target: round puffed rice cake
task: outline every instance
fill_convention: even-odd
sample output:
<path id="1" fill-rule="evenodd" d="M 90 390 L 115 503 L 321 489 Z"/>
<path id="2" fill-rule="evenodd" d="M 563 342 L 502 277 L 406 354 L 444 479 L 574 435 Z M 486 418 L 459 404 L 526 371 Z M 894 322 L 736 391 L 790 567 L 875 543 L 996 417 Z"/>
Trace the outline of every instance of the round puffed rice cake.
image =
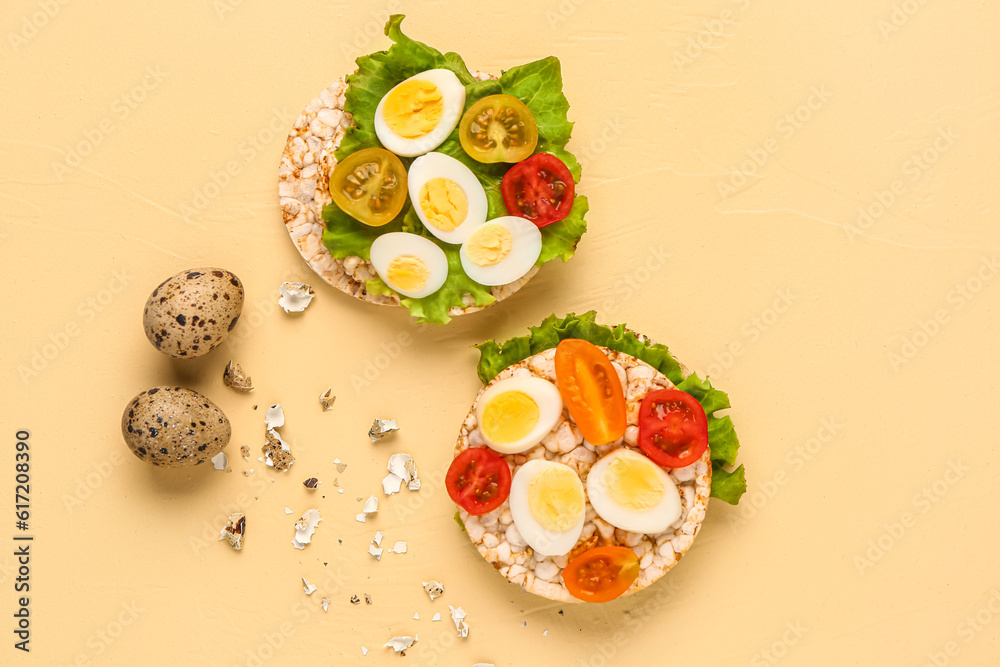
<path id="1" fill-rule="evenodd" d="M 346 84 L 344 78 L 340 78 L 323 91 L 306 106 L 295 122 L 286 142 L 279 166 L 279 200 L 285 226 L 297 249 L 309 265 L 325 282 L 358 299 L 380 305 L 400 305 L 398 296 L 369 294 L 364 281 L 377 275 L 371 263 L 355 255 L 340 259 L 332 257 L 322 240 L 325 224 L 322 218 L 322 210 L 331 200 L 329 189 L 329 177 L 337 163 L 334 154 L 346 132 L 354 121 L 344 110 Z M 534 276 L 538 269 L 537 265 L 516 281 L 490 289 L 496 304 L 516 292 Z M 479 311 L 488 306 L 476 306 L 472 294 L 463 295 L 463 306 L 454 306 L 447 311 L 450 317 Z M 479 80 L 496 78 L 476 72 L 472 75 Z"/>
<path id="2" fill-rule="evenodd" d="M 482 556 L 510 581 L 539 596 L 562 602 L 577 602 L 562 582 L 562 571 L 572 557 L 595 546 L 623 546 L 631 548 L 640 560 L 640 575 L 624 595 L 644 589 L 665 575 L 691 547 L 705 516 L 711 485 L 710 451 L 706 450 L 700 459 L 687 467 L 666 470 L 678 487 L 682 503 L 681 517 L 663 533 L 641 534 L 615 528 L 598 517 L 588 499 L 584 527 L 579 541 L 569 554 L 559 557 L 537 557 L 512 522 L 509 498 L 502 506 L 488 514 L 473 516 L 460 508 L 459 515 L 469 536 Z M 628 424 L 624 437 L 615 442 L 596 447 L 585 441 L 564 407 L 562 419 L 538 445 L 520 454 L 501 455 L 511 467 L 512 476 L 527 460 L 540 458 L 565 464 L 578 472 L 585 487 L 589 470 L 596 461 L 615 449 L 628 448 L 641 453 L 637 443 L 637 416 L 642 399 L 651 391 L 675 386 L 661 373 L 645 362 L 626 354 L 600 347 L 611 361 L 622 384 L 626 399 Z M 478 428 L 475 407 L 486 388 L 506 378 L 535 376 L 555 383 L 554 347 L 510 366 L 495 377 L 479 394 L 462 426 L 455 450 L 455 456 L 467 448 L 486 445 Z M 685 378 L 690 372 L 681 366 Z"/>

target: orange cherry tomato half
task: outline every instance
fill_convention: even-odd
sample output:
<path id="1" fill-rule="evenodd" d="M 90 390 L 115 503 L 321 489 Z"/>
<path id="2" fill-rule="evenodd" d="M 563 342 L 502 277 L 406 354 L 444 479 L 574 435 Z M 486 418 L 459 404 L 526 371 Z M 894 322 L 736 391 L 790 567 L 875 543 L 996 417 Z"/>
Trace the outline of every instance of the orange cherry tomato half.
<path id="1" fill-rule="evenodd" d="M 707 417 L 701 405 L 691 394 L 675 389 L 662 389 L 648 393 L 640 406 L 638 421 L 639 430 L 638 439 L 640 448 L 653 461 L 659 465 L 670 468 L 684 467 L 698 460 L 708 447 Z"/>
<path id="2" fill-rule="evenodd" d="M 561 396 L 576 424 L 587 441 L 594 445 L 602 445 L 616 441 L 624 434 L 627 424 L 626 403 L 620 380 L 609 358 L 595 344 L 579 339 L 565 339 L 558 344 L 555 355 L 555 366 L 557 385 Z"/>
<path id="3" fill-rule="evenodd" d="M 462 452 L 454 459 L 447 472 L 445 481 L 447 492 L 453 501 L 472 515 L 480 515 L 485 514 L 499 507 L 509 496 L 511 484 L 511 473 L 507 462 L 497 454 L 485 447 L 470 447 Z"/>
<path id="4" fill-rule="evenodd" d="M 589 549 L 568 563 L 563 572 L 563 581 L 567 589 L 574 597 L 587 602 L 608 602 L 621 596 L 633 583 L 638 577 L 640 569 L 640 560 L 630 548 L 619 546 L 607 546 Z"/>

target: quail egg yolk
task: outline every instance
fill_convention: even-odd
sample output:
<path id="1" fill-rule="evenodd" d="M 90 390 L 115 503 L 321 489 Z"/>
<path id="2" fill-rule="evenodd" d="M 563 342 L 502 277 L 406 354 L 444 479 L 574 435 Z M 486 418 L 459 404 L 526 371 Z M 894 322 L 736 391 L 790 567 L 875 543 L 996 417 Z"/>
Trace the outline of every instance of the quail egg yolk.
<path id="1" fill-rule="evenodd" d="M 616 505 L 630 510 L 639 511 L 647 510 L 659 504 L 664 494 L 664 484 L 651 464 L 639 459 L 622 456 L 612 461 L 605 472 L 604 481 L 610 498 Z"/>
<path id="2" fill-rule="evenodd" d="M 551 467 L 542 470 L 532 478 L 528 488 L 528 505 L 533 518 L 546 530 L 565 532 L 576 524 L 584 511 L 584 498 L 579 479 L 573 471 L 563 468 Z"/>
<path id="3" fill-rule="evenodd" d="M 415 79 L 401 83 L 387 95 L 383 108 L 383 117 L 388 127 L 398 136 L 409 139 L 421 137 L 431 132 L 439 123 L 443 115 L 444 103 L 442 91 L 433 83 L 426 80 Z"/>
<path id="4" fill-rule="evenodd" d="M 483 412 L 482 427 L 484 435 L 492 441 L 502 445 L 516 442 L 527 436 L 534 428 L 538 422 L 540 414 L 539 407 L 533 398 L 523 391 L 507 391 L 497 395 L 488 402 Z"/>
<path id="5" fill-rule="evenodd" d="M 421 259 L 411 256 L 397 256 L 389 263 L 386 275 L 387 281 L 392 286 L 407 291 L 418 291 L 424 288 L 430 277 L 430 272 L 427 266 Z"/>
<path id="6" fill-rule="evenodd" d="M 438 177 L 431 179 L 424 184 L 420 191 L 419 204 L 429 224 L 442 231 L 452 231 L 464 222 L 468 213 L 468 201 L 462 188 L 453 180 Z"/>
<path id="7" fill-rule="evenodd" d="M 510 230 L 504 225 L 500 223 L 486 223 L 475 230 L 465 243 L 465 250 L 470 260 L 478 266 L 492 266 L 502 261 L 510 254 L 513 242 L 513 236 Z"/>

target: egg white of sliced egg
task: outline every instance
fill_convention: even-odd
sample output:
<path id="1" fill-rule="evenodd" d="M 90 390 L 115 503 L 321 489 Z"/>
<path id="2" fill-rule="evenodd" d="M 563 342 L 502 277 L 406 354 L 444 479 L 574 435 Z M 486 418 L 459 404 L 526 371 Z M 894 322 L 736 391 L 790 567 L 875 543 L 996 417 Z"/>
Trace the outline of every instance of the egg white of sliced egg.
<path id="1" fill-rule="evenodd" d="M 528 461 L 516 471 L 512 480 L 509 499 L 513 523 L 529 546 L 539 554 L 546 556 L 561 556 L 571 551 L 581 536 L 586 514 L 586 502 L 582 483 L 578 474 L 571 468 L 563 464 L 542 459 L 534 459 Z"/>
<path id="2" fill-rule="evenodd" d="M 408 170 L 408 191 L 414 209 L 422 223 L 434 236 L 447 243 L 460 244 L 479 226 L 485 222 L 487 215 L 487 198 L 480 181 L 468 167 L 458 160 L 442 153 L 430 152 L 415 159 Z"/>
<path id="3" fill-rule="evenodd" d="M 432 150 L 445 141 L 460 120 L 465 104 L 466 90 L 454 73 L 445 69 L 434 69 L 422 72 L 399 83 L 381 99 L 375 111 L 374 124 L 377 137 L 385 148 L 398 155 L 408 157 L 420 155 Z"/>
<path id="4" fill-rule="evenodd" d="M 434 293 L 443 285 L 448 275 L 448 263 L 444 251 L 431 240 L 411 233 L 401 232 L 390 232 L 377 237 L 372 243 L 370 251 L 370 260 L 380 278 L 392 289 L 402 295 L 413 298 L 422 298 Z"/>
<path id="5" fill-rule="evenodd" d="M 463 269 L 472 280 L 486 286 L 504 285 L 513 282 L 529 271 L 538 259 L 542 246 L 541 232 L 537 226 L 525 218 L 513 216 L 505 216 L 490 220 L 473 230 L 460 249 L 460 257 Z"/>
<path id="6" fill-rule="evenodd" d="M 563 402 L 557 387 L 552 383 L 538 377 L 516 377 L 499 381 L 484 391 L 476 404 L 476 414 L 479 430 L 487 444 L 494 450 L 504 454 L 513 454 L 525 451 L 539 443 L 562 419 Z"/>
<path id="7" fill-rule="evenodd" d="M 589 501 L 598 515 L 608 523 L 623 530 L 648 534 L 662 533 L 681 516 L 682 508 L 679 492 L 674 482 L 664 470 L 645 456 L 629 449 L 618 449 L 604 456 L 591 467 L 587 479 L 587 492 Z"/>

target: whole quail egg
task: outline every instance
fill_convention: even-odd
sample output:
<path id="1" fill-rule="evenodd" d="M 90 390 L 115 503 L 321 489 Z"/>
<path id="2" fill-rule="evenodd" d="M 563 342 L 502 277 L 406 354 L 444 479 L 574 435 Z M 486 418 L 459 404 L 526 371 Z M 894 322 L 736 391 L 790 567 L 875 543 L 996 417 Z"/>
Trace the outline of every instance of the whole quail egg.
<path id="1" fill-rule="evenodd" d="M 179 387 L 155 387 L 142 392 L 129 401 L 123 413 L 121 425 L 125 442 L 138 458 L 162 467 L 181 467 L 201 464 L 221 452 L 231 439 L 231 424 L 219 407 L 206 397 L 192 390 Z"/>
<path id="2" fill-rule="evenodd" d="M 170 356 L 178 358 L 200 357 L 218 346 L 235 326 L 240 316 L 244 301 L 244 290 L 240 279 L 229 271 L 217 268 L 198 268 L 180 272 L 160 284 L 149 297 L 144 308 L 143 319 L 146 336 L 157 349 Z"/>

